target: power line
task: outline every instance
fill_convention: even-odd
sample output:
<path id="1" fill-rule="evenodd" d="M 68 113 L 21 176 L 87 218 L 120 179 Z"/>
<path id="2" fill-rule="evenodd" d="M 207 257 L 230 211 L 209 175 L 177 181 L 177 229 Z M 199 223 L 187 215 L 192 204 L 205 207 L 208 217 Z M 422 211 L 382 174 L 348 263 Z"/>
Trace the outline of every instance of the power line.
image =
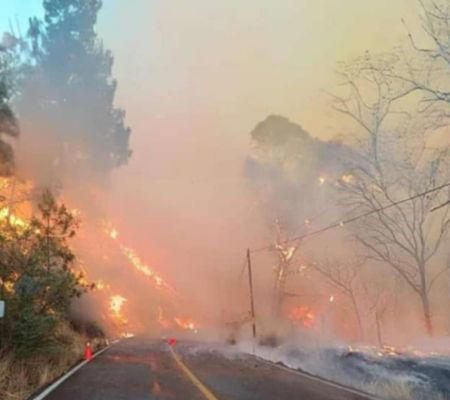
<path id="1" fill-rule="evenodd" d="M 396 206 L 416 199 L 427 195 L 434 192 L 439 191 L 447 187 L 450 187 L 450 182 L 444 184 L 426 191 L 404 199 L 392 203 L 387 205 L 367 212 L 346 220 L 342 220 L 338 222 L 317 230 L 315 231 L 287 239 L 280 243 L 288 243 L 305 239 L 305 238 L 318 235 L 325 232 L 338 227 L 343 227 L 343 226 L 354 222 L 360 219 Z M 270 245 L 255 249 L 251 252 L 258 252 L 271 249 L 273 247 Z M 445 204 L 437 208 L 440 208 L 450 203 L 450 201 Z M 437 210 L 436 208 L 431 211 Z"/>

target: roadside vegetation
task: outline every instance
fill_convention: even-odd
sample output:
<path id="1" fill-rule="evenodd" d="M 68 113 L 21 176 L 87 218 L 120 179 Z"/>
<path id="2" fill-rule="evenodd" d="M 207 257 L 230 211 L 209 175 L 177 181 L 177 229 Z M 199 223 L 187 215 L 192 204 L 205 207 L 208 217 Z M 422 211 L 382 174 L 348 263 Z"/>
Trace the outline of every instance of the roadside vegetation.
<path id="1" fill-rule="evenodd" d="M 16 158 L 14 153 L 15 141 L 21 140 L 21 145 L 32 155 L 25 179 L 32 181 L 35 189 L 26 199 L 18 199 L 14 183 L 6 195 L 0 195 L 0 300 L 4 301 L 6 310 L 4 318 L 0 318 L 0 399 L 23 399 L 64 372 L 82 358 L 85 343 L 90 340 L 95 348 L 104 344 L 104 333 L 99 325 L 72 313 L 72 302 L 94 288 L 79 271 L 77 258 L 71 243 L 78 230 L 78 222 L 75 213 L 68 209 L 56 196 L 62 193 L 62 171 L 73 175 L 104 176 L 113 168 L 126 162 L 130 154 L 128 147 L 129 128 L 124 125 L 124 112 L 113 107 L 116 84 L 110 75 L 113 62 L 111 53 L 104 49 L 95 32 L 96 16 L 102 5 L 101 1 L 93 0 L 85 2 L 44 0 L 45 17 L 42 21 L 31 17 L 26 35 L 12 31 L 0 37 L 0 183 L 23 179 L 17 176 Z M 25 201 L 32 210 L 29 217 L 23 219 L 14 212 Z M 36 121 L 46 121 L 46 130 L 36 129 Z M 81 143 L 86 154 L 81 156 Z M 53 141 L 50 147 L 48 137 Z"/>
<path id="2" fill-rule="evenodd" d="M 6 302 L 6 313 L 4 318 L 0 320 L 0 399 L 21 399 L 26 397 L 34 390 L 52 380 L 82 358 L 85 342 L 89 340 L 88 335 L 94 332 L 95 336 L 102 336 L 102 332 L 92 324 L 73 320 L 70 309 L 72 301 L 90 289 L 82 275 L 74 270 L 76 258 L 70 247 L 70 241 L 76 233 L 77 221 L 64 205 L 58 204 L 50 192 L 46 191 L 40 197 L 35 214 L 29 222 L 19 220 L 11 214 L 0 221 L 0 284 L 1 298 Z"/>
<path id="3" fill-rule="evenodd" d="M 344 134 L 330 141 L 323 141 L 311 135 L 300 126 L 279 115 L 270 115 L 252 130 L 253 153 L 246 163 L 249 181 L 263 204 L 263 213 L 273 237 L 272 243 L 257 251 L 272 254 L 274 265 L 273 315 L 276 320 L 290 317 L 296 324 L 308 328 L 315 323 L 325 336 L 329 331 L 346 340 L 384 345 L 409 341 L 409 331 L 431 337 L 448 335 L 450 323 L 447 312 L 450 267 L 448 247 L 450 228 L 450 204 L 448 195 L 450 155 L 448 138 L 450 93 L 450 27 L 450 4 L 448 0 L 428 0 L 417 2 L 423 29 L 410 32 L 405 28 L 405 44 L 383 53 L 367 52 L 337 66 L 337 85 L 329 96 L 337 124 Z M 321 230 L 331 223 L 335 228 Z M 313 233 L 314 239 L 306 240 Z"/>

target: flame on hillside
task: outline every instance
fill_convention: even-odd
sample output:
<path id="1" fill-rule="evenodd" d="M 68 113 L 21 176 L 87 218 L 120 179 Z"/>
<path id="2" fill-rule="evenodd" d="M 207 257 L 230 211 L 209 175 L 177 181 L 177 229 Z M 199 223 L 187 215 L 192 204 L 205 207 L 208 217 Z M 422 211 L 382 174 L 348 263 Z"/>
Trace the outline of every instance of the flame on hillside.
<path id="1" fill-rule="evenodd" d="M 110 299 L 110 309 L 112 317 L 119 323 L 122 324 L 126 324 L 128 323 L 128 319 L 123 315 L 123 306 L 127 300 L 126 298 L 120 295 L 113 295 Z"/>
<path id="2" fill-rule="evenodd" d="M 106 223 L 104 231 L 110 238 L 118 242 L 120 249 L 122 253 L 129 261 L 134 268 L 138 271 L 146 276 L 151 279 L 157 288 L 161 288 L 165 289 L 173 295 L 177 295 L 176 290 L 160 275 L 152 268 L 143 262 L 139 255 L 137 254 L 135 250 L 130 247 L 124 245 L 118 241 L 119 234 L 118 230 L 113 227 L 111 223 Z"/>
<path id="3" fill-rule="evenodd" d="M 164 329 L 179 328 L 185 330 L 196 331 L 197 325 L 192 319 L 177 317 L 173 309 L 180 297 L 176 290 L 152 267 L 145 263 L 141 257 L 131 246 L 127 245 L 117 229 L 110 223 L 100 223 L 101 229 L 108 236 L 102 241 L 98 234 L 98 221 L 76 203 L 72 204 L 71 199 L 58 199 L 67 205 L 72 215 L 82 222 L 75 244 L 77 256 L 77 264 L 72 268 L 82 285 L 93 290 L 88 296 L 94 303 L 92 308 L 93 318 L 103 319 L 105 326 L 109 332 L 127 337 L 133 335 L 124 329 L 125 327 L 138 330 L 153 323 Z M 129 271 L 136 271 L 148 280 L 156 291 L 162 292 L 159 296 L 168 295 L 165 299 L 171 301 L 167 309 L 158 300 L 159 306 L 153 320 L 142 322 L 137 320 L 133 306 L 134 299 L 125 292 L 120 280 L 112 279 L 111 270 L 107 269 L 109 263 L 113 264 L 117 258 L 116 250 L 123 255 Z M 25 181 L 12 177 L 10 178 L 0 178 L 0 222 L 7 223 L 14 227 L 26 229 L 30 224 L 41 191 L 30 181 Z M 12 291 L 14 283 L 9 282 L 5 285 L 5 290 Z M 112 248 L 106 243 L 110 240 L 116 245 Z M 98 268 L 96 262 L 103 264 L 106 269 Z M 89 266 L 84 265 L 84 255 L 88 256 L 87 262 Z"/>

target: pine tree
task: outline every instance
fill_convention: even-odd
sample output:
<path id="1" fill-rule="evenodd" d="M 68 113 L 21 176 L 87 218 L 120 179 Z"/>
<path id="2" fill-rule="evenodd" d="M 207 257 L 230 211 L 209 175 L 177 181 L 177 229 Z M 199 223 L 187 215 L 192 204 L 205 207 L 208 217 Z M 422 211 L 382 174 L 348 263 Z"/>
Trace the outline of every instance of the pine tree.
<path id="1" fill-rule="evenodd" d="M 8 48 L 2 45 L 0 48 L 0 175 L 7 175 L 11 174 L 14 164 L 14 155 L 12 145 L 7 141 L 11 138 L 15 138 L 19 135 L 18 122 L 10 106 L 10 76 L 11 72 L 10 68 L 11 60 L 11 54 Z"/>
<path id="2" fill-rule="evenodd" d="M 114 168 L 126 163 L 130 157 L 129 142 L 130 130 L 125 123 L 125 111 L 114 106 L 117 83 L 112 77 L 113 57 L 110 51 L 105 49 L 95 30 L 98 13 L 102 5 L 101 0 L 44 0 L 43 4 L 45 12 L 44 22 L 34 19 L 30 20 L 29 36 L 31 44 L 28 56 L 28 65 L 33 67 L 24 83 L 20 109 L 25 119 L 44 121 L 51 133 L 53 143 L 58 152 L 49 157 L 49 163 L 57 164 L 69 169 L 89 168 L 105 175 Z"/>

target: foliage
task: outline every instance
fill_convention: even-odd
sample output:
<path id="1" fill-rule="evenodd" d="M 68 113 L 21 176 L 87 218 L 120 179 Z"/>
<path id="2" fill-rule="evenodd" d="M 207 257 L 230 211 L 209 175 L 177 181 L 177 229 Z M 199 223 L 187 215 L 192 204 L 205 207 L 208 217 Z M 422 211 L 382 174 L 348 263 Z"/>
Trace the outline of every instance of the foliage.
<path id="1" fill-rule="evenodd" d="M 18 122 L 10 106 L 11 88 L 11 74 L 12 54 L 5 45 L 0 45 L 0 175 L 9 175 L 12 171 L 14 163 L 14 158 L 12 146 L 8 143 L 7 138 L 16 138 L 19 133 Z"/>
<path id="2" fill-rule="evenodd" d="M 44 20 L 31 19 L 28 35 L 28 45 L 19 51 L 25 61 L 23 67 L 25 71 L 21 83 L 21 92 L 16 101 L 22 119 L 31 125 L 37 121 L 45 121 L 47 133 L 52 139 L 52 149 L 45 148 L 47 164 L 59 159 L 58 164 L 73 172 L 86 168 L 102 176 L 114 168 L 126 163 L 130 155 L 128 142 L 130 130 L 125 124 L 125 111 L 114 106 L 117 83 L 112 77 L 113 57 L 110 51 L 105 49 L 95 30 L 97 16 L 102 4 L 100 0 L 45 0 L 43 4 L 45 12 Z M 48 157 L 50 151 L 55 152 Z"/>
<path id="3" fill-rule="evenodd" d="M 326 212 L 332 211 L 326 202 L 316 200 L 319 198 L 324 199 L 330 194 L 329 185 L 323 185 L 321 179 L 332 180 L 339 179 L 343 170 L 342 159 L 346 157 L 349 151 L 347 147 L 336 141 L 325 142 L 314 138 L 300 126 L 281 116 L 271 115 L 257 125 L 250 134 L 254 145 L 254 151 L 251 158 L 247 161 L 246 172 L 256 192 L 263 200 L 264 211 L 268 218 L 268 224 L 273 225 L 274 221 L 278 221 L 290 236 L 305 228 L 305 221 L 312 222 L 313 217 L 324 216 Z"/>
<path id="4" fill-rule="evenodd" d="M 56 332 L 58 325 L 67 319 L 72 299 L 80 296 L 88 289 L 82 282 L 82 276 L 73 271 L 74 256 L 69 245 L 69 240 L 75 235 L 77 222 L 64 205 L 59 205 L 49 191 L 45 191 L 38 206 L 38 214 L 34 216 L 29 224 L 14 224 L 7 220 L 3 222 L 0 231 L 0 240 L 2 296 L 7 301 L 7 315 L 3 325 L 2 343 L 3 347 L 13 347 L 19 356 L 27 356 L 47 351 L 58 344 Z"/>

